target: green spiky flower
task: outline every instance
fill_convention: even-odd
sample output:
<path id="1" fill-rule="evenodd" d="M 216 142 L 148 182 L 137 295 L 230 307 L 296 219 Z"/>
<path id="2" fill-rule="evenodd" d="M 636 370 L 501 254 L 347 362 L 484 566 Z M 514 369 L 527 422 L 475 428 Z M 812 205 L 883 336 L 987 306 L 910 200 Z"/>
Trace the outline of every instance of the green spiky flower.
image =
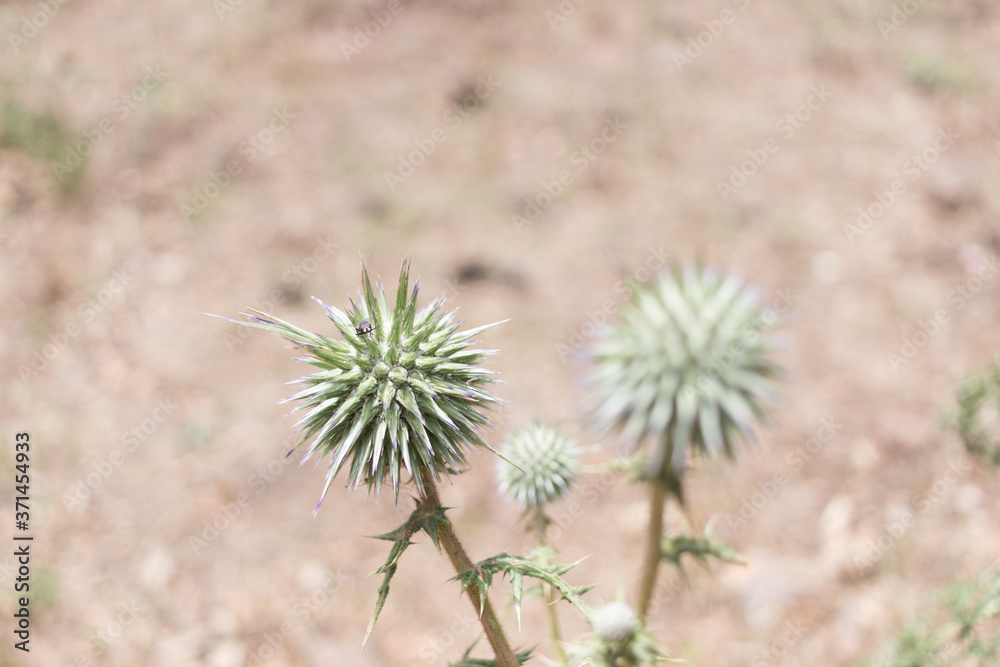
<path id="1" fill-rule="evenodd" d="M 500 491 L 510 499 L 526 509 L 536 509 L 561 497 L 567 490 L 575 478 L 579 464 L 577 449 L 572 442 L 554 428 L 538 423 L 532 423 L 520 429 L 506 442 L 501 451 L 502 458 L 497 464 L 497 478 Z"/>
<path id="2" fill-rule="evenodd" d="M 496 351 L 470 349 L 473 337 L 498 323 L 462 331 L 454 313 L 439 314 L 443 299 L 438 299 L 422 309 L 417 308 L 418 286 L 408 293 L 408 267 L 405 261 L 401 270 L 394 306 L 389 307 L 381 281 L 374 288 L 363 265 L 359 306 L 352 302 L 349 314 L 321 302 L 343 339 L 311 333 L 257 310 L 240 324 L 280 334 L 307 353 L 298 360 L 320 369 L 296 381 L 306 387 L 284 401 L 300 401 L 296 409 L 305 413 L 296 426 L 303 435 L 296 447 L 312 439 L 303 461 L 331 455 L 320 504 L 340 469 L 347 467 L 349 488 L 357 488 L 362 482 L 377 492 L 389 478 L 397 502 L 403 469 L 411 476 L 419 494 L 423 497 L 425 481 L 466 468 L 466 449 L 473 445 L 492 449 L 478 431 L 490 423 L 483 411 L 500 401 L 482 386 L 493 381 L 493 371 L 476 366 L 482 358 Z"/>
<path id="3" fill-rule="evenodd" d="M 634 301 L 622 308 L 621 323 L 608 329 L 605 336 L 592 346 L 594 402 L 592 412 L 600 425 L 621 428 L 628 443 L 636 446 L 647 438 L 652 441 L 646 452 L 644 478 L 660 479 L 677 497 L 689 450 L 733 456 L 735 436 L 746 435 L 760 413 L 759 400 L 773 398 L 774 391 L 768 377 L 777 372 L 767 355 L 773 346 L 763 332 L 770 324 L 758 308 L 756 293 L 744 287 L 741 281 L 701 267 L 692 267 L 680 273 L 661 274 L 648 286 L 634 289 Z"/>

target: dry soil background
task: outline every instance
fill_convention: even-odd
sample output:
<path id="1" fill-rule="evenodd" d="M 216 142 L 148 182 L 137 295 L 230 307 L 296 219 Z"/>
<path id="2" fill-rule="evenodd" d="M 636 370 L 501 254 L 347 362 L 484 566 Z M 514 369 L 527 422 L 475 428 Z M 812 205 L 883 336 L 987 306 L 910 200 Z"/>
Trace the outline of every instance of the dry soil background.
<path id="1" fill-rule="evenodd" d="M 659 263 L 704 261 L 742 274 L 782 308 L 784 400 L 738 464 L 702 464 L 691 477 L 694 510 L 743 553 L 749 565 L 692 573 L 690 589 L 668 574 L 652 624 L 674 655 L 697 665 L 846 665 L 871 653 L 948 582 L 977 574 L 1000 554 L 998 477 L 973 465 L 941 422 L 958 380 L 996 358 L 1000 341 L 1000 278 L 986 269 L 1000 251 L 1000 8 L 988 1 L 747 0 L 695 2 L 319 1 L 211 0 L 163 2 L 7 0 L 0 5 L 0 258 L 4 533 L 13 532 L 13 433 L 28 429 L 32 437 L 33 622 L 30 655 L 12 650 L 13 556 L 0 548 L 1 664 L 46 666 L 445 665 L 477 637 L 476 625 L 443 560 L 425 543 L 408 550 L 368 649 L 359 651 L 388 543 L 363 537 L 394 529 L 410 506 L 334 492 L 314 519 L 324 469 L 283 464 L 293 420 L 277 402 L 302 371 L 285 343 L 260 333 L 245 337 L 205 312 L 232 316 L 252 305 L 316 330 L 332 329 L 311 294 L 342 307 L 357 291 L 360 258 L 391 285 L 407 253 L 426 296 L 445 295 L 471 325 L 511 318 L 482 338 L 505 382 L 493 443 L 534 417 L 561 423 L 584 445 L 599 442 L 579 424 L 579 346 L 621 301 L 617 280 Z M 567 518 L 557 544 L 567 559 L 591 556 L 569 575 L 575 583 L 602 582 L 588 597 L 592 604 L 634 590 L 645 512 L 644 494 L 624 480 L 597 480 L 555 509 Z M 531 536 L 493 491 L 493 458 L 479 454 L 472 471 L 441 491 L 475 559 L 522 546 Z M 541 610 L 529 600 L 521 632 L 505 610 L 513 641 L 551 655 Z M 918 519 L 898 537 L 885 538 L 907 510 Z M 571 638 L 587 629 L 566 610 L 563 621 Z M 595 462 L 614 454 L 613 440 L 587 454 Z M 881 539 L 871 568 L 855 565 Z"/>

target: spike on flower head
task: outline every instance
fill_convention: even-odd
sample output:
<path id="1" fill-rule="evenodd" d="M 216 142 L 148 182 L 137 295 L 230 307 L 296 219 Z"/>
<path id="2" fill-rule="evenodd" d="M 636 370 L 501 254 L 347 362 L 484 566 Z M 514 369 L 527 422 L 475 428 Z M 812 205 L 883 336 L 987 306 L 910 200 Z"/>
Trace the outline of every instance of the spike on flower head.
<path id="1" fill-rule="evenodd" d="M 312 440 L 302 461 L 331 456 L 320 504 L 340 470 L 347 470 L 349 488 L 355 489 L 362 484 L 377 492 L 388 479 L 397 502 L 403 473 L 408 473 L 422 496 L 424 480 L 458 472 L 467 466 L 466 450 L 473 445 L 492 449 L 479 433 L 481 428 L 492 425 L 484 413 L 500 400 L 484 386 L 495 381 L 493 372 L 476 364 L 496 351 L 471 349 L 473 337 L 498 323 L 462 331 L 454 313 L 440 313 L 443 298 L 417 309 L 418 286 L 409 291 L 409 267 L 404 260 L 394 301 L 388 301 L 381 282 L 373 285 L 363 264 L 359 300 L 346 312 L 320 302 L 340 334 L 340 339 L 308 332 L 275 317 L 256 311 L 245 321 L 231 321 L 282 335 L 306 353 L 298 359 L 319 369 L 296 382 L 305 388 L 284 401 L 299 401 L 295 409 L 303 414 L 296 427 L 302 435 L 297 447 Z"/>
<path id="2" fill-rule="evenodd" d="M 592 346 L 591 355 L 596 364 L 590 377 L 594 391 L 592 414 L 599 425 L 618 428 L 633 447 L 648 439 L 644 477 L 658 480 L 681 499 L 681 481 L 689 451 L 734 456 L 734 439 L 748 435 L 755 421 L 763 415 L 759 402 L 776 396 L 769 378 L 778 371 L 768 355 L 774 344 L 764 333 L 777 318 L 760 310 L 756 293 L 745 287 L 740 279 L 697 266 L 680 272 L 660 274 L 650 285 L 634 288 L 634 300 L 622 309 L 620 323 L 606 329 L 603 337 Z"/>

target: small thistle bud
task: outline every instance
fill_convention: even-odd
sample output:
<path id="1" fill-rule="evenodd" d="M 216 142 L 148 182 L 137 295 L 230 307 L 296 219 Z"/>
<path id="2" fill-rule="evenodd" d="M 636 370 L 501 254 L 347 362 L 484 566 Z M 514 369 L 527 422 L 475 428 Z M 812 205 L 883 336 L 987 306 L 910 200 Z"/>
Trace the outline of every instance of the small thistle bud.
<path id="1" fill-rule="evenodd" d="M 606 604 L 591 615 L 591 623 L 594 631 L 583 646 L 569 648 L 574 658 L 573 664 L 588 665 L 595 667 L 619 667 L 623 665 L 655 665 L 668 660 L 667 651 L 642 624 L 633 610 L 628 604 L 619 600 Z"/>
<path id="2" fill-rule="evenodd" d="M 554 428 L 536 423 L 532 423 L 520 429 L 506 442 L 501 451 L 502 460 L 497 463 L 497 478 L 500 491 L 514 502 L 528 509 L 536 509 L 563 496 L 575 478 L 580 463 L 576 447 Z"/>
<path id="3" fill-rule="evenodd" d="M 621 309 L 621 324 L 607 328 L 604 335 L 590 350 L 596 363 L 591 378 L 594 390 L 593 414 L 598 425 L 621 428 L 626 440 L 635 447 L 648 438 L 653 441 L 646 454 L 645 478 L 660 480 L 680 498 L 681 480 L 689 451 L 734 456 L 733 442 L 738 435 L 747 435 L 755 419 L 763 415 L 757 401 L 776 395 L 768 378 L 777 371 L 767 355 L 774 345 L 763 333 L 774 321 L 758 309 L 756 293 L 743 287 L 742 281 L 697 266 L 679 273 L 661 274 L 648 286 L 635 289 L 633 302 Z"/>
<path id="4" fill-rule="evenodd" d="M 363 483 L 376 492 L 389 478 L 397 501 L 402 471 L 409 473 L 422 496 L 425 481 L 466 468 L 466 450 L 470 445 L 492 449 L 479 433 L 480 427 L 491 425 L 483 411 L 500 400 L 482 386 L 494 381 L 491 371 L 476 366 L 483 357 L 496 353 L 492 350 L 470 350 L 474 336 L 498 323 L 460 332 L 454 313 L 439 314 L 442 298 L 417 311 L 417 286 L 408 294 L 408 266 L 404 261 L 393 308 L 388 303 L 381 282 L 374 288 L 363 265 L 360 305 L 353 304 L 350 314 L 321 303 L 344 340 L 308 332 L 257 310 L 246 322 L 235 322 L 282 335 L 306 353 L 298 360 L 320 369 L 296 381 L 306 387 L 285 401 L 301 401 L 295 409 L 306 413 L 296 425 L 303 436 L 296 446 L 313 439 L 302 463 L 313 457 L 332 456 L 320 503 L 340 469 L 347 468 L 350 489 Z"/>
<path id="5" fill-rule="evenodd" d="M 594 613 L 592 620 L 595 633 L 605 640 L 612 642 L 625 642 L 630 638 L 639 626 L 638 618 L 632 608 L 624 602 L 616 601 L 604 605 Z"/>

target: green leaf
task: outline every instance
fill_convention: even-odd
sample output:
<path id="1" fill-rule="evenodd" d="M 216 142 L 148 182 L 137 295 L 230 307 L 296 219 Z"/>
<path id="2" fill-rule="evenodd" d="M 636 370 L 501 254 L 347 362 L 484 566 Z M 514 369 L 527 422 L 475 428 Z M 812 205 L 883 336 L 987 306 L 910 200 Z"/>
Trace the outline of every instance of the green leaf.
<path id="1" fill-rule="evenodd" d="M 439 526 L 449 522 L 445 514 L 448 508 L 437 508 L 433 512 L 425 513 L 419 507 L 412 512 L 407 521 L 393 531 L 381 535 L 369 536 L 375 539 L 392 541 L 393 545 L 385 563 L 371 575 L 384 574 L 383 581 L 379 588 L 377 601 L 363 641 L 363 648 L 366 644 L 389 594 L 389 584 L 396 571 L 399 561 L 405 549 L 413 543 L 410 539 L 417 531 L 424 531 L 430 538 L 440 553 Z"/>
<path id="2" fill-rule="evenodd" d="M 449 508 L 440 507 L 433 512 L 424 516 L 421 528 L 431 539 L 439 553 L 441 552 L 438 529 L 440 525 L 450 523 L 445 514 Z"/>
<path id="3" fill-rule="evenodd" d="M 501 573 L 507 576 L 511 583 L 514 594 L 515 610 L 520 619 L 520 600 L 523 590 L 523 578 L 527 576 L 546 582 L 562 594 L 563 598 L 578 609 L 588 620 L 592 611 L 580 597 L 594 586 L 573 587 L 561 577 L 581 561 L 568 564 L 547 564 L 536 559 L 515 556 L 505 552 L 479 562 L 470 570 L 466 570 L 451 579 L 462 581 L 462 593 L 473 584 L 478 584 L 481 600 L 485 602 L 485 596 L 495 574 Z"/>
<path id="4" fill-rule="evenodd" d="M 713 538 L 710 526 L 702 536 L 691 536 L 683 534 L 673 537 L 664 538 L 661 545 L 661 554 L 663 559 L 673 563 L 684 575 L 684 570 L 681 561 L 683 554 L 689 554 L 707 570 L 709 569 L 707 557 L 711 556 L 725 562 L 740 564 L 746 564 L 730 545 Z"/>
<path id="5" fill-rule="evenodd" d="M 465 652 L 459 662 L 455 663 L 449 663 L 449 667 L 497 667 L 497 660 L 477 659 L 469 657 L 469 655 L 478 642 L 478 638 Z M 533 648 L 514 654 L 519 665 L 523 665 L 532 657 L 531 654 L 534 650 L 534 646 Z"/>
<path id="6" fill-rule="evenodd" d="M 396 572 L 397 566 L 394 564 L 383 570 L 380 567 L 380 572 L 384 570 L 385 576 L 379 588 L 374 611 L 367 628 L 363 642 L 362 649 L 366 646 L 368 640 L 389 593 L 389 586 L 391 579 Z"/>
<path id="7" fill-rule="evenodd" d="M 512 592 L 519 629 L 521 628 L 521 618 L 520 607 L 523 589 L 523 574 L 517 571 L 512 571 L 509 575 L 512 588 Z"/>

